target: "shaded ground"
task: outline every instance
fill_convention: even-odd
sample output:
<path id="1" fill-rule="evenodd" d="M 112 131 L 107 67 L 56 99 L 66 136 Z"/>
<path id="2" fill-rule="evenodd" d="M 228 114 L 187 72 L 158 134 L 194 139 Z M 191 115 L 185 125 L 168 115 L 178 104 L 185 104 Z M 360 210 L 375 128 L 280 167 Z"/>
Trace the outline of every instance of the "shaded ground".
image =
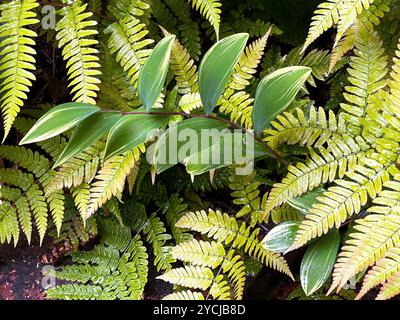
<path id="1" fill-rule="evenodd" d="M 43 300 L 44 298 L 42 283 L 42 277 L 41 270 L 45 264 L 40 263 L 40 258 L 51 250 L 49 241 L 45 241 L 41 248 L 36 240 L 29 246 L 25 241 L 19 241 L 17 249 L 12 245 L 0 245 L 0 300 Z"/>

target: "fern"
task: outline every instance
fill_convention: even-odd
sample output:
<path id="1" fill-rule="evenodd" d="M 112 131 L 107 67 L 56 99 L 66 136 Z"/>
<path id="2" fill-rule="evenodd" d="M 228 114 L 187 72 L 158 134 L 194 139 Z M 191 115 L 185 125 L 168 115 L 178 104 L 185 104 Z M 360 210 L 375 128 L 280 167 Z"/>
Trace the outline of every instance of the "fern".
<path id="1" fill-rule="evenodd" d="M 63 267 L 56 274 L 57 278 L 71 282 L 76 282 L 76 284 L 65 284 L 54 287 L 46 291 L 47 298 L 68 299 L 97 299 L 101 300 L 122 299 L 132 299 L 137 300 L 142 298 L 144 287 L 147 281 L 147 273 L 148 273 L 146 249 L 138 236 L 131 237 L 129 228 L 123 227 L 118 223 L 110 221 L 103 221 L 103 230 L 106 230 L 102 240 L 94 249 L 88 252 L 82 252 L 72 253 L 72 258 L 75 264 Z M 118 243 L 112 240 L 119 238 Z M 125 237 L 120 237 L 122 232 Z"/>
<path id="2" fill-rule="evenodd" d="M 210 23 L 213 27 L 215 31 L 217 39 L 218 41 L 219 39 L 220 17 L 221 12 L 220 8 L 221 4 L 219 0 L 190 0 L 192 7 L 193 7 L 197 10 L 204 16 L 205 16 Z"/>
<path id="3" fill-rule="evenodd" d="M 20 109 L 23 105 L 23 100 L 27 100 L 27 94 L 36 76 L 31 72 L 36 69 L 34 57 L 36 53 L 32 47 L 35 43 L 34 39 L 37 35 L 35 31 L 28 29 L 39 22 L 34 11 L 38 4 L 35 0 L 15 0 L 8 3 L 3 3 L 0 7 L 1 14 L 0 21 L 0 37 L 2 41 L 0 45 L 0 64 L 1 62 L 0 88 L 2 95 L 0 100 L 3 119 L 4 132 L 3 143 L 9 133 L 13 123 Z"/>
<path id="4" fill-rule="evenodd" d="M 121 20 L 110 25 L 105 31 L 109 35 L 108 46 L 111 54 L 116 54 L 116 60 L 122 67 L 129 77 L 132 84 L 135 85 L 139 75 L 139 71 L 150 53 L 150 50 L 146 48 L 153 43 L 153 40 L 145 38 L 148 32 L 145 28 L 145 24 L 141 23 L 140 20 L 131 15 L 129 15 Z"/>
<path id="5" fill-rule="evenodd" d="M 71 91 L 74 101 L 95 104 L 96 93 L 99 89 L 98 85 L 100 80 L 96 77 L 102 73 L 97 69 L 100 67 L 97 49 L 92 47 L 99 43 L 92 37 L 98 33 L 95 29 L 89 28 L 97 24 L 94 20 L 86 20 L 93 15 L 91 12 L 86 12 L 87 4 L 82 5 L 78 2 L 75 2 L 69 7 L 64 8 L 64 17 L 58 23 L 56 28 L 57 34 L 58 46 L 63 49 L 62 53 L 63 57 L 67 62 L 69 81 L 69 87 L 72 87 Z"/>
<path id="6" fill-rule="evenodd" d="M 10 242 L 12 236 L 15 244 L 17 244 L 19 237 L 19 228 L 20 226 L 30 244 L 32 232 L 32 221 L 35 221 L 41 242 L 42 242 L 48 225 L 48 213 L 49 211 L 59 233 L 60 231 L 64 216 L 64 196 L 63 192 L 57 191 L 45 194 L 44 189 L 52 177 L 49 160 L 37 152 L 23 147 L 0 146 L 0 157 L 8 160 L 14 163 L 26 172 L 14 169 L 1 169 L 0 172 L 1 181 L 7 185 L 18 187 L 15 190 L 6 188 L 5 191 L 0 190 L 0 199 L 7 200 L 0 204 L 4 222 L 4 229 L 0 237 L 1 242 L 5 241 Z"/>

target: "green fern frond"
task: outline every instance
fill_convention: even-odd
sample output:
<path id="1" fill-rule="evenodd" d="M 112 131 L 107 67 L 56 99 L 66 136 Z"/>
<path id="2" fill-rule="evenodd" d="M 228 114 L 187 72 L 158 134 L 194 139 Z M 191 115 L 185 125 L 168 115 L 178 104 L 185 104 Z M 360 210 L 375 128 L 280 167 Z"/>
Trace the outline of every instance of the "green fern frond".
<path id="1" fill-rule="evenodd" d="M 87 4 L 80 5 L 80 2 L 75 2 L 70 6 L 63 8 L 64 17 L 58 22 L 56 27 L 58 44 L 59 48 L 62 48 L 62 57 L 67 61 L 67 65 L 69 80 L 69 87 L 72 87 L 71 94 L 74 94 L 73 99 L 75 101 L 93 104 L 96 104 L 97 91 L 99 90 L 98 84 L 101 83 L 97 77 L 102 73 L 97 69 L 100 67 L 98 55 L 98 50 L 93 47 L 99 43 L 92 37 L 99 33 L 93 27 L 97 24 L 95 20 L 86 20 L 94 14 L 87 11 Z"/>
<path id="2" fill-rule="evenodd" d="M 199 11 L 210 23 L 213 27 L 215 31 L 217 39 L 217 42 L 219 39 L 220 18 L 221 10 L 220 8 L 222 5 L 219 0 L 190 0 L 192 7 Z"/>
<path id="3" fill-rule="evenodd" d="M 271 219 L 274 224 L 278 224 L 282 222 L 289 221 L 301 221 L 304 219 L 304 215 L 300 213 L 295 209 L 289 205 L 285 204 L 284 204 L 278 208 L 273 209 L 270 213 L 270 215 Z"/>
<path id="4" fill-rule="evenodd" d="M 0 37 L 2 40 L 0 44 L 0 61 L 1 65 L 0 86 L 0 93 L 2 94 L 0 100 L 3 118 L 4 132 L 3 143 L 10 131 L 13 123 L 23 104 L 23 100 L 27 100 L 27 94 L 36 76 L 31 72 L 36 69 L 35 64 L 35 57 L 36 51 L 31 47 L 35 45 L 34 38 L 38 35 L 34 31 L 29 29 L 29 27 L 38 23 L 39 21 L 34 10 L 39 4 L 34 0 L 15 0 L 10 2 L 0 5 L 1 16 L 0 17 Z"/>
<path id="5" fill-rule="evenodd" d="M 78 300 L 90 300 L 101 299 L 99 298 L 106 299 L 100 286 L 93 286 L 73 284 L 68 284 L 66 285 L 62 285 L 54 287 L 46 291 L 46 297 L 53 299 L 61 299 L 65 300 L 69 299 Z"/>

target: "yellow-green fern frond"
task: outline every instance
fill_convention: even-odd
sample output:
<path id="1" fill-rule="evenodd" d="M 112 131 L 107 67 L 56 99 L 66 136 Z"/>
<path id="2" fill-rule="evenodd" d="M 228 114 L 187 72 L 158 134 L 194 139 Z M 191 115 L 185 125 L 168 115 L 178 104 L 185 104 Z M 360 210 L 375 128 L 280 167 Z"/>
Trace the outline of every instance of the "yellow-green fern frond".
<path id="1" fill-rule="evenodd" d="M 181 45 L 179 41 L 176 39 L 172 48 L 171 53 L 171 67 L 174 73 L 177 85 L 178 85 L 178 92 L 183 95 L 190 93 L 194 93 L 198 92 L 198 78 L 197 67 L 194 61 L 191 57 L 187 49 Z M 170 35 L 167 31 L 163 30 L 165 35 Z"/>
<path id="2" fill-rule="evenodd" d="M 146 25 L 140 22 L 140 20 L 131 15 L 130 15 L 122 20 L 115 22 L 108 27 L 105 32 L 110 35 L 108 42 L 108 46 L 111 53 L 116 55 L 116 60 L 128 75 L 132 84 L 135 86 L 139 76 L 139 72 L 151 51 L 150 49 L 145 49 L 155 41 L 145 38 L 148 33 L 146 29 Z"/>
<path id="3" fill-rule="evenodd" d="M 126 178 L 134 167 L 140 156 L 140 152 L 143 152 L 143 146 L 134 149 L 123 156 L 115 156 L 105 162 L 99 170 L 95 178 L 96 180 L 92 185 L 90 191 L 91 196 L 90 199 L 90 203 L 87 211 L 86 216 L 89 217 L 108 200 L 113 196 L 121 197 L 120 196 L 125 185 Z"/>
<path id="4" fill-rule="evenodd" d="M 271 122 L 271 128 L 264 131 L 265 136 L 264 140 L 274 149 L 284 143 L 293 144 L 298 144 L 304 146 L 308 146 L 319 147 L 323 145 L 334 136 L 338 138 L 346 133 L 346 126 L 343 117 L 335 115 L 333 111 L 330 110 L 327 115 L 324 109 L 311 107 L 307 118 L 302 109 L 297 108 L 292 112 L 285 112 L 277 117 L 274 121 Z"/>
<path id="5" fill-rule="evenodd" d="M 273 209 L 270 213 L 270 215 L 271 219 L 274 224 L 278 224 L 282 222 L 289 221 L 301 221 L 304 219 L 304 215 L 300 213 L 299 212 L 299 211 L 289 205 L 285 204 L 284 204 L 278 208 Z"/>
<path id="6" fill-rule="evenodd" d="M 250 227 L 243 222 L 239 225 L 236 219 L 226 214 L 219 211 L 214 211 L 210 209 L 207 214 L 206 211 L 190 212 L 185 215 L 178 221 L 177 226 L 199 232 L 219 241 L 238 249 L 243 248 L 250 255 L 258 259 L 266 265 L 271 267 L 292 277 L 292 276 L 284 258 L 279 254 L 267 250 L 260 244 L 257 238 L 260 229 L 256 229 L 252 232 Z"/>
<path id="7" fill-rule="evenodd" d="M 398 171 L 393 163 L 382 164 L 371 158 L 364 158 L 354 167 L 354 171 L 345 173 L 350 180 L 335 180 L 336 186 L 332 186 L 320 196 L 310 210 L 310 212 L 302 222 L 299 227 L 294 244 L 288 250 L 296 249 L 316 237 L 325 234 L 332 228 L 339 228 L 346 219 L 354 214 L 358 214 L 363 206 L 366 204 L 369 198 L 374 199 L 381 192 L 383 184 L 390 180 L 390 175 L 396 175 Z"/>
<path id="8" fill-rule="evenodd" d="M 286 202 L 291 199 L 310 191 L 322 184 L 334 181 L 336 177 L 343 178 L 347 171 L 354 169 L 360 159 L 366 155 L 366 154 L 357 141 L 348 136 L 344 136 L 337 139 L 333 139 L 329 141 L 328 148 L 320 147 L 317 152 L 310 148 L 309 151 L 309 156 L 305 163 L 301 162 L 288 167 L 288 173 L 284 179 L 280 182 L 275 184 L 269 195 L 265 209 L 266 213 Z"/>
<path id="9" fill-rule="evenodd" d="M 304 50 L 306 48 L 319 37 L 322 33 L 330 28 L 335 24 L 339 23 L 339 12 L 342 10 L 345 0 L 328 0 L 328 1 L 321 3 L 318 7 L 313 16 L 309 33 L 304 46 Z"/>
<path id="10" fill-rule="evenodd" d="M 230 180 L 229 188 L 233 191 L 230 195 L 234 198 L 232 202 L 243 207 L 236 213 L 236 217 L 239 218 L 249 215 L 251 216 L 251 226 L 255 226 L 256 223 L 262 221 L 261 201 L 259 187 L 261 183 L 255 179 L 256 171 L 253 171 L 253 173 L 247 176 L 230 175 L 229 181 Z"/>
<path id="11" fill-rule="evenodd" d="M 391 214 L 396 215 L 400 215 L 400 184 L 399 177 L 395 177 L 393 180 L 387 181 L 384 185 L 384 191 L 380 192 L 378 197 L 373 200 L 373 204 L 369 209 L 368 207 L 368 212 L 380 214 L 391 215 Z"/>
<path id="12" fill-rule="evenodd" d="M 98 62 L 98 50 L 93 47 L 99 43 L 92 37 L 99 32 L 91 27 L 95 26 L 97 22 L 93 20 L 87 20 L 94 14 L 86 11 L 87 4 L 81 5 L 80 2 L 75 2 L 70 6 L 63 8 L 64 17 L 58 22 L 56 27 L 58 44 L 62 51 L 63 58 L 67 61 L 68 76 L 69 82 L 69 87 L 72 87 L 71 94 L 74 94 L 73 99 L 75 101 L 93 104 L 96 104 L 95 98 L 97 97 L 98 85 L 100 80 L 96 77 L 102 73 L 97 69 L 101 66 Z"/>
<path id="13" fill-rule="evenodd" d="M 392 298 L 400 293 L 400 274 L 398 273 L 389 278 L 387 282 L 382 287 L 376 299 L 379 300 L 387 300 Z"/>
<path id="14" fill-rule="evenodd" d="M 364 296 L 367 292 L 376 286 L 380 284 L 384 284 L 388 279 L 399 272 L 400 272 L 400 248 L 394 247 L 388 250 L 384 258 L 380 259 L 368 272 L 363 281 L 362 287 L 356 298 L 359 299 Z"/>
<path id="15" fill-rule="evenodd" d="M 343 247 L 339 256 L 333 272 L 333 280 L 330 292 L 335 289 L 340 290 L 352 276 L 368 267 L 373 265 L 379 260 L 385 256 L 388 250 L 398 245 L 400 241 L 400 217 L 395 215 L 375 215 L 370 215 L 363 219 L 358 220 L 354 228 L 357 232 L 350 234 L 351 239 L 347 240 Z"/>
<path id="16" fill-rule="evenodd" d="M 329 72 L 330 74 L 336 65 L 345 55 L 347 53 L 353 49 L 355 45 L 357 33 L 357 24 L 355 24 L 355 25 L 348 29 L 345 33 L 342 38 L 338 43 L 336 47 L 333 50 L 331 56 L 329 68 Z"/>
<path id="17" fill-rule="evenodd" d="M 203 241 L 193 240 L 184 242 L 176 246 L 172 249 L 172 253 L 173 257 L 184 262 L 188 262 L 194 265 L 209 267 L 214 269 L 221 264 L 224 260 L 226 253 L 223 245 L 219 242 L 211 241 L 213 242 Z"/>
<path id="18" fill-rule="evenodd" d="M 204 300 L 204 297 L 202 293 L 189 290 L 185 290 L 187 291 L 183 291 L 170 294 L 164 297 L 163 300 Z"/>
<path id="19" fill-rule="evenodd" d="M 343 6 L 340 11 L 339 16 L 338 28 L 334 46 L 336 46 L 344 34 L 352 24 L 354 24 L 357 18 L 357 16 L 361 14 L 364 10 L 368 10 L 370 6 L 375 0 L 346 0 L 343 2 Z"/>
<path id="20" fill-rule="evenodd" d="M 173 284 L 195 289 L 200 289 L 205 290 L 209 288 L 213 282 L 214 278 L 214 274 L 210 268 L 197 266 L 185 266 L 185 267 L 173 269 L 162 275 L 157 278 Z"/>
<path id="21" fill-rule="evenodd" d="M 235 92 L 234 90 L 228 88 L 224 93 L 217 104 L 220 105 L 219 112 L 229 115 L 232 121 L 244 126 L 247 128 L 252 128 L 252 112 L 254 99 L 250 95 L 244 91 Z"/>
<path id="22" fill-rule="evenodd" d="M 4 134 L 3 141 L 5 140 L 18 113 L 23 105 L 23 100 L 27 99 L 27 94 L 36 76 L 31 72 L 36 69 L 34 56 L 37 52 L 31 47 L 35 45 L 34 38 L 38 35 L 33 31 L 28 28 L 39 22 L 33 9 L 37 7 L 38 3 L 34 0 L 14 0 L 14 1 L 3 3 L 0 7 L 1 14 L 0 19 L 0 39 L 2 39 L 0 46 L 0 62 L 1 66 L 0 81 L 0 107 L 3 116 Z"/>
<path id="23" fill-rule="evenodd" d="M 357 35 L 355 46 L 355 56 L 351 58 L 350 66 L 348 70 L 349 75 L 348 79 L 351 85 L 346 87 L 346 91 L 344 94 L 347 103 L 342 103 L 341 108 L 344 112 L 343 116 L 350 126 L 349 130 L 356 133 L 360 131 L 358 128 L 362 126 L 362 122 L 368 109 L 372 96 L 387 85 L 386 74 L 387 58 L 384 54 L 384 49 L 377 33 L 368 31 L 365 27 L 360 26 Z"/>
<path id="24" fill-rule="evenodd" d="M 267 42 L 270 33 L 270 29 L 264 36 L 254 41 L 254 42 L 247 46 L 245 50 L 241 56 L 235 68 L 234 72 L 228 85 L 232 90 L 243 91 L 250 83 L 250 81 L 253 77 L 257 70 L 257 68 L 262 59 Z"/>
<path id="25" fill-rule="evenodd" d="M 197 109 L 202 108 L 202 103 L 200 95 L 197 91 L 196 93 L 188 93 L 183 96 L 182 97 L 179 102 L 179 108 L 183 111 L 187 113 L 189 113 L 193 110 Z"/>
<path id="26" fill-rule="evenodd" d="M 101 154 L 104 150 L 105 142 L 100 140 L 73 158 L 65 162 L 59 169 L 46 187 L 46 193 L 51 193 L 52 191 L 64 188 L 76 187 L 83 183 L 90 183 L 94 179 L 101 160 Z"/>
<path id="27" fill-rule="evenodd" d="M 217 39 L 217 42 L 219 39 L 220 18 L 221 10 L 220 8 L 222 5 L 219 0 L 190 0 L 192 7 L 193 7 L 201 13 L 210 23 L 213 27 L 215 31 Z"/>

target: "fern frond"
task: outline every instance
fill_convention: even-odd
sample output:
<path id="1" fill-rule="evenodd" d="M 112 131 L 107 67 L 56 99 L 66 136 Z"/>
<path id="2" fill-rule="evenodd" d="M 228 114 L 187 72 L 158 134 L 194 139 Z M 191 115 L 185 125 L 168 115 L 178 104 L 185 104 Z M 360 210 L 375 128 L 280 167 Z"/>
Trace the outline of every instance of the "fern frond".
<path id="1" fill-rule="evenodd" d="M 260 63 L 262 59 L 269 35 L 271 30 L 269 30 L 264 36 L 254 41 L 254 42 L 247 46 L 245 50 L 241 56 L 236 66 L 233 74 L 228 84 L 229 88 L 233 90 L 241 91 L 245 89 L 250 83 L 250 81 L 253 77 L 257 70 L 257 68 Z"/>
<path id="2" fill-rule="evenodd" d="M 400 274 L 398 273 L 389 278 L 387 282 L 383 286 L 376 299 L 379 300 L 387 300 L 392 298 L 400 293 Z"/>
<path id="3" fill-rule="evenodd" d="M 330 74 L 336 65 L 345 55 L 347 53 L 353 49 L 355 45 L 357 33 L 357 25 L 354 25 L 354 26 L 348 29 L 344 34 L 342 38 L 338 43 L 336 47 L 335 46 L 333 50 L 331 56 L 329 68 L 329 72 Z"/>
<path id="4" fill-rule="evenodd" d="M 284 204 L 278 208 L 273 209 L 270 213 L 270 215 L 271 219 L 274 224 L 278 224 L 282 222 L 289 221 L 301 221 L 304 219 L 304 215 L 300 213 L 295 209 L 289 205 L 285 204 Z"/>
<path id="5" fill-rule="evenodd" d="M 102 139 L 89 147 L 78 155 L 62 164 L 60 168 L 50 182 L 46 187 L 46 193 L 47 193 L 64 188 L 76 187 L 83 183 L 90 183 L 96 175 L 101 159 L 101 154 L 105 147 L 105 143 Z"/>
<path id="6" fill-rule="evenodd" d="M 91 196 L 89 205 L 86 216 L 89 217 L 108 200 L 113 196 L 119 197 L 123 190 L 125 185 L 126 178 L 140 156 L 140 152 L 144 151 L 142 146 L 141 146 L 134 149 L 123 156 L 115 156 L 105 162 L 100 169 L 96 176 L 96 180 L 92 185 L 90 191 Z"/>
<path id="7" fill-rule="evenodd" d="M 204 300 L 204 297 L 202 293 L 188 290 L 184 291 L 182 291 L 170 294 L 164 297 L 163 300 Z"/>
<path id="8" fill-rule="evenodd" d="M 341 106 L 345 120 L 354 128 L 349 127 L 349 131 L 360 132 L 358 128 L 362 126 L 362 122 L 366 114 L 371 103 L 371 99 L 374 94 L 387 85 L 386 74 L 387 58 L 384 54 L 384 50 L 381 42 L 376 32 L 370 32 L 364 27 L 360 26 L 355 45 L 355 56 L 351 58 L 350 66 L 348 70 L 349 75 L 348 79 L 351 85 L 346 87 L 346 91 L 344 94 L 347 103 L 342 103 Z"/>
<path id="9" fill-rule="evenodd" d="M 34 10 L 39 4 L 34 0 L 14 0 L 14 1 L 3 3 L 0 7 L 1 14 L 0 19 L 0 39 L 2 39 L 0 46 L 0 62 L 1 66 L 0 81 L 0 91 L 1 95 L 0 102 L 0 107 L 3 117 L 4 133 L 3 142 L 8 135 L 12 125 L 23 104 L 23 100 L 27 100 L 27 95 L 34 80 L 35 76 L 32 71 L 36 69 L 35 64 L 35 57 L 36 51 L 31 47 L 35 45 L 34 38 L 38 35 L 34 31 L 29 29 L 29 27 L 38 23 L 36 12 Z"/>
<path id="10" fill-rule="evenodd" d="M 110 25 L 105 31 L 106 33 L 110 35 L 108 42 L 108 46 L 111 54 L 116 54 L 116 60 L 122 67 L 130 79 L 132 84 L 135 86 L 139 76 L 139 72 L 151 51 L 150 49 L 145 49 L 155 41 L 145 38 L 148 33 L 146 29 L 146 25 L 142 23 L 138 19 L 130 15 L 122 20 L 121 20 Z"/>
<path id="11" fill-rule="evenodd" d="M 197 91 L 196 93 L 190 93 L 186 94 L 180 99 L 179 104 L 179 108 L 183 111 L 187 113 L 189 113 L 193 110 L 197 109 L 202 108 L 202 103 L 200 95 Z"/>
<path id="12" fill-rule="evenodd" d="M 327 115 L 323 108 L 317 108 L 311 107 L 307 118 L 304 113 L 300 108 L 296 108 L 294 112 L 285 112 L 277 117 L 274 121 L 271 122 L 271 128 L 264 131 L 265 137 L 264 139 L 271 147 L 275 149 L 283 143 L 294 144 L 298 144 L 304 146 L 308 146 L 319 147 L 323 145 L 334 136 L 344 135 L 346 132 L 345 120 L 340 115 L 336 116 L 333 111 L 330 110 Z"/>
<path id="13" fill-rule="evenodd" d="M 344 136 L 337 139 L 333 139 L 329 141 L 328 148 L 320 147 L 317 152 L 310 148 L 309 151 L 309 156 L 305 163 L 301 162 L 288 167 L 288 173 L 284 179 L 280 182 L 275 184 L 269 195 L 266 205 L 265 211 L 267 213 L 276 207 L 295 197 L 299 196 L 327 182 L 332 182 L 336 177 L 343 178 L 346 172 L 353 169 L 357 164 L 359 159 L 365 157 L 366 153 L 360 146 L 358 142 L 348 136 Z"/>
<path id="14" fill-rule="evenodd" d="M 213 242 L 203 241 L 193 240 L 184 242 L 176 246 L 172 249 L 172 253 L 173 257 L 179 260 L 190 263 L 194 265 L 213 268 L 214 269 L 222 263 L 225 257 L 226 253 L 223 245 L 219 242 L 211 241 Z"/>
<path id="15" fill-rule="evenodd" d="M 76 300 L 93 300 L 98 299 L 101 297 L 106 298 L 102 294 L 102 288 L 99 286 L 93 286 L 73 284 L 68 284 L 66 285 L 62 285 L 51 288 L 46 291 L 46 297 L 54 299 L 71 300 L 71 299 Z"/>
<path id="16" fill-rule="evenodd" d="M 345 0 L 329 0 L 320 4 L 314 13 L 308 35 L 306 41 L 304 45 L 304 50 L 313 42 L 324 32 L 339 22 L 339 12 L 342 10 Z"/>
<path id="17" fill-rule="evenodd" d="M 244 91 L 240 91 L 235 93 L 234 90 L 228 88 L 221 97 L 218 103 L 220 107 L 219 110 L 221 113 L 229 115 L 232 121 L 240 124 L 248 128 L 252 128 L 252 112 L 254 99 L 250 97 L 250 95 Z"/>
<path id="18" fill-rule="evenodd" d="M 75 2 L 70 6 L 63 8 L 64 17 L 58 22 L 56 27 L 58 44 L 59 48 L 62 48 L 62 57 L 67 61 L 67 65 L 69 80 L 69 87 L 72 87 L 71 94 L 74 94 L 73 99 L 75 101 L 92 104 L 96 104 L 97 91 L 99 90 L 98 84 L 101 83 L 97 77 L 102 73 L 97 69 L 100 67 L 98 55 L 98 50 L 93 47 L 99 43 L 92 37 L 98 34 L 97 30 L 93 29 L 97 22 L 93 20 L 88 20 L 93 14 L 87 11 L 87 4 L 80 5 L 80 2 Z"/>
<path id="19" fill-rule="evenodd" d="M 370 6 L 375 0 L 345 0 L 339 14 L 338 30 L 337 31 L 334 47 L 335 47 L 349 27 L 356 21 L 358 15 L 360 15 L 364 10 L 368 10 Z"/>
<path id="20" fill-rule="evenodd" d="M 217 42 L 219 39 L 220 18 L 221 10 L 220 8 L 222 5 L 219 0 L 190 0 L 192 7 L 199 11 L 210 23 L 213 27 L 215 31 L 217 39 Z"/>
<path id="21" fill-rule="evenodd" d="M 388 250 L 392 248 L 398 244 L 400 240 L 400 217 L 393 215 L 377 215 L 373 214 L 357 221 L 355 228 L 356 232 L 349 235 L 351 239 L 346 241 L 339 256 L 333 272 L 333 280 L 332 285 L 329 291 L 333 291 L 336 288 L 338 292 L 352 276 L 368 267 L 374 265 L 379 260 L 384 257 Z"/>
<path id="22" fill-rule="evenodd" d="M 250 228 L 243 222 L 239 225 L 236 219 L 218 211 L 209 210 L 207 214 L 206 211 L 190 212 L 185 215 L 178 221 L 177 226 L 199 232 L 227 245 L 231 244 L 235 248 L 239 249 L 244 247 L 245 252 L 258 259 L 263 263 L 273 268 L 290 276 L 292 276 L 288 267 L 284 259 L 281 255 L 266 250 L 258 241 L 257 236 L 259 229 L 255 229 L 252 233 Z"/>
<path id="23" fill-rule="evenodd" d="M 390 277 L 396 274 L 400 271 L 400 249 L 397 247 L 395 247 L 388 249 L 388 250 L 384 257 L 375 264 L 372 269 L 369 270 L 363 281 L 362 287 L 356 298 L 359 299 L 363 296 L 370 290 L 376 286 L 380 284 L 384 284 Z"/>
<path id="24" fill-rule="evenodd" d="M 373 199 L 382 191 L 382 186 L 385 182 L 390 180 L 390 175 L 395 175 L 397 171 L 394 164 L 388 164 L 382 165 L 377 161 L 370 158 L 365 158 L 359 164 L 354 167 L 354 171 L 346 174 L 350 180 L 335 180 L 336 186 L 330 187 L 322 196 L 317 198 L 318 202 L 314 204 L 310 210 L 310 214 L 306 215 L 306 219 L 301 224 L 294 243 L 289 250 L 295 249 L 303 245 L 308 241 L 318 236 L 325 234 L 332 228 L 339 228 L 342 223 L 349 217 L 360 212 L 361 208 L 366 204 L 369 198 Z"/>
<path id="25" fill-rule="evenodd" d="M 213 282 L 214 278 L 214 274 L 210 268 L 197 266 L 185 266 L 185 267 L 173 269 L 162 275 L 157 277 L 157 278 L 173 284 L 195 289 L 200 289 L 205 290 L 209 288 Z"/>

